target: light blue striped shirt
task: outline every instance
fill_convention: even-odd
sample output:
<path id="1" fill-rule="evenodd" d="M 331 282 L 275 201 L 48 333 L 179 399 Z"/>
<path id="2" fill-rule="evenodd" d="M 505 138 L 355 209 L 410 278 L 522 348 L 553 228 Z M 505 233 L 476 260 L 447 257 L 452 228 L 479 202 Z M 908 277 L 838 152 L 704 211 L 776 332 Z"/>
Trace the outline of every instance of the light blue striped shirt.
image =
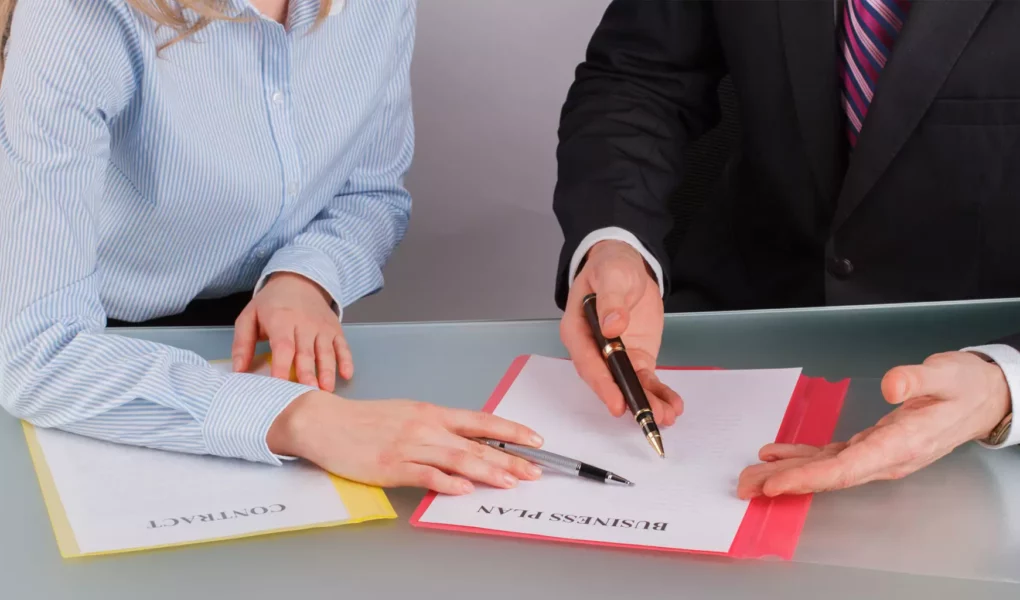
<path id="1" fill-rule="evenodd" d="M 409 69 L 414 39 L 416 0 L 335 0 L 332 16 L 314 28 L 319 0 L 290 0 L 286 27 L 260 16 L 246 0 L 230 0 L 230 6 L 251 19 L 240 22 L 218 21 L 157 54 L 157 47 L 175 36 L 118 0 L 17 0 L 0 95 L 0 401 L 11 414 L 35 424 L 128 444 L 278 463 L 264 441 L 271 422 L 291 400 L 312 388 L 285 381 L 217 371 L 195 353 L 104 332 L 107 317 L 138 321 L 179 312 L 192 300 L 252 289 L 271 272 L 294 271 L 320 283 L 341 308 L 383 286 L 381 268 L 406 231 L 411 202 L 402 182 L 414 152 Z"/>

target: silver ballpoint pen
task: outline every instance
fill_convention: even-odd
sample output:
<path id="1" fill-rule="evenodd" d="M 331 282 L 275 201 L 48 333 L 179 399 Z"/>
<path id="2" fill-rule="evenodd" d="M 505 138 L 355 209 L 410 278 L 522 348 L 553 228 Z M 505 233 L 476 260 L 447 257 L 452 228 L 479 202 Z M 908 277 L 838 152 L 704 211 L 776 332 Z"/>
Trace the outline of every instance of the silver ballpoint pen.
<path id="1" fill-rule="evenodd" d="M 568 475 L 585 478 L 610 484 L 633 486 L 633 482 L 613 473 L 558 454 L 530 447 L 517 445 L 512 443 L 478 437 L 475 441 L 506 453 L 523 459 L 552 470 Z"/>

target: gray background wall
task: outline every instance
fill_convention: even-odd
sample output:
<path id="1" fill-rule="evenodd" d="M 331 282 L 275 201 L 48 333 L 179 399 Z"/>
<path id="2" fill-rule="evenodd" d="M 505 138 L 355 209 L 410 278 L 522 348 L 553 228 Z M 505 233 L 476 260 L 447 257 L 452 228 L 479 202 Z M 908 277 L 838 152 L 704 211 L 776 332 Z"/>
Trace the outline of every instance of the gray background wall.
<path id="1" fill-rule="evenodd" d="M 407 183 L 415 199 L 410 231 L 386 268 L 386 287 L 380 294 L 363 300 L 345 312 L 345 321 L 455 320 L 557 317 L 559 313 L 552 300 L 555 265 L 562 238 L 550 207 L 555 180 L 555 153 L 558 116 L 575 68 L 609 0 L 420 0 L 417 46 L 412 72 L 417 133 L 416 159 Z"/>

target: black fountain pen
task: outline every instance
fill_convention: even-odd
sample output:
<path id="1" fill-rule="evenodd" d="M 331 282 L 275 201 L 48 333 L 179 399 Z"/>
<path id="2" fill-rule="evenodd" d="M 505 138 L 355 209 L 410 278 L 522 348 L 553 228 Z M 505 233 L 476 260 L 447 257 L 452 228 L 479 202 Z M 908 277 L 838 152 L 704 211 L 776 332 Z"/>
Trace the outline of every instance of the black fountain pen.
<path id="1" fill-rule="evenodd" d="M 620 389 L 625 401 L 635 420 L 641 427 L 649 443 L 661 458 L 665 457 L 660 433 L 654 419 L 649 403 L 621 339 L 617 338 L 607 339 L 603 335 L 596 308 L 596 294 L 588 294 L 583 301 L 583 308 L 593 335 L 602 355 L 606 362 L 614 380 Z"/>

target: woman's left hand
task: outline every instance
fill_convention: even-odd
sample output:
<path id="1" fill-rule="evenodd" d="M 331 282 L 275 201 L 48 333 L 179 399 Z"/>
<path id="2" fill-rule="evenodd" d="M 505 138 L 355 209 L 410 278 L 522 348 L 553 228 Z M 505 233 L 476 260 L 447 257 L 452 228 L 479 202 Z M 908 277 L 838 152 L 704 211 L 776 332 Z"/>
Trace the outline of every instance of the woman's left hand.
<path id="1" fill-rule="evenodd" d="M 236 320 L 232 355 L 234 372 L 247 371 L 253 359 L 257 342 L 268 339 L 272 353 L 271 376 L 288 380 L 293 364 L 298 382 L 330 392 L 334 391 L 337 373 L 346 380 L 353 376 L 352 356 L 343 334 L 340 321 L 332 308 L 332 299 L 319 285 L 300 275 L 287 272 L 279 272 L 271 275 L 266 283 Z"/>

